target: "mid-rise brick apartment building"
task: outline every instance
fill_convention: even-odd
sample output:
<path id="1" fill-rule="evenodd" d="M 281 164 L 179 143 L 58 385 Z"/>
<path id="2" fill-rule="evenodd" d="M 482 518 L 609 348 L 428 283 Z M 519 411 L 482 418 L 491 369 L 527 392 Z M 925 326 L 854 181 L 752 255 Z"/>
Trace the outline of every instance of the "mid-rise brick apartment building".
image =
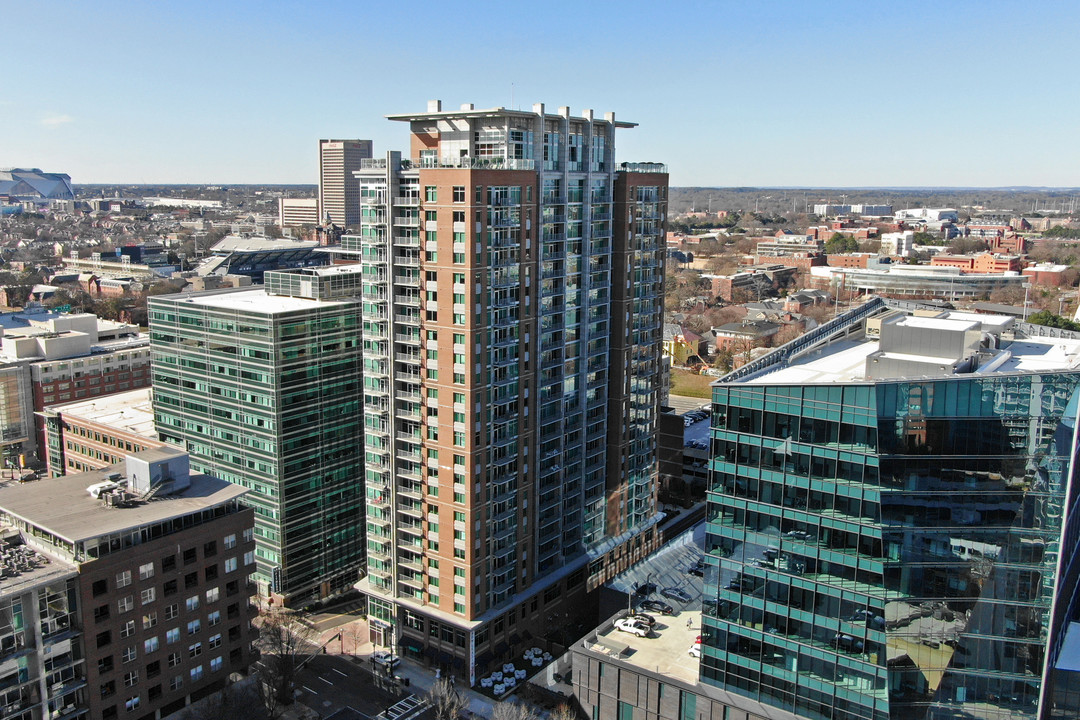
<path id="1" fill-rule="evenodd" d="M 42 414 L 45 423 L 48 473 L 52 478 L 72 472 L 85 472 L 99 469 L 122 461 L 126 455 L 163 447 L 167 444 L 158 439 L 155 427 L 150 388 L 142 388 L 60 405 L 47 407 Z"/>
<path id="2" fill-rule="evenodd" d="M 137 326 L 100 319 L 89 313 L 64 314 L 48 312 L 38 306 L 0 316 L 0 366 L 12 379 L 0 389 L 0 401 L 10 414 L 17 407 L 17 419 L 1 428 L 5 465 L 17 460 L 19 455 L 46 457 L 44 423 L 39 413 L 48 405 L 95 397 L 148 386 L 150 382 L 150 361 L 149 338 L 139 334 Z"/>
<path id="3" fill-rule="evenodd" d="M 238 504 L 246 490 L 207 475 L 189 474 L 185 453 L 167 448 L 138 454 L 104 470 L 0 488 L 0 525 L 5 531 L 4 548 L 23 547 L 18 553 L 42 575 L 37 583 L 20 585 L 9 577 L 3 579 L 0 597 L 0 669 L 17 656 L 24 671 L 13 672 L 4 684 L 5 719 L 74 718 L 155 720 L 223 688 L 230 672 L 245 672 L 254 659 L 250 573 L 254 570 L 253 511 Z M 17 612 L 18 622 L 1 622 Z"/>

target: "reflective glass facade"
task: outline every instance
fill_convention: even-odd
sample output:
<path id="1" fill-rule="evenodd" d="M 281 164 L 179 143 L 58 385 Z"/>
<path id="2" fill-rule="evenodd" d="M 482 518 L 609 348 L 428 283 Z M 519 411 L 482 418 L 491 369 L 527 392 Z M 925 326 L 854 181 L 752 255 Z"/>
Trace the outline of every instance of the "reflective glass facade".
<path id="1" fill-rule="evenodd" d="M 257 296 L 261 289 L 237 294 L 214 292 L 184 296 L 159 296 L 150 301 L 155 423 L 160 438 L 189 452 L 192 467 L 251 490 L 244 501 L 254 508 L 257 572 L 260 592 L 271 591 L 292 598 L 315 598 L 350 588 L 363 564 L 363 448 L 357 439 L 362 435 L 359 304 L 351 300 L 324 303 L 312 300 L 308 309 L 275 310 L 276 298 L 229 302 L 218 298 Z"/>
<path id="2" fill-rule="evenodd" d="M 1074 431 L 1080 373 L 1073 371 L 817 385 L 721 384 L 714 388 L 713 443 L 708 513 L 707 558 L 701 680 L 810 718 L 1035 718 L 1049 664 L 1060 646 L 1061 626 L 1076 607 L 1070 572 L 1076 527 L 1063 534 L 1076 441 Z"/>

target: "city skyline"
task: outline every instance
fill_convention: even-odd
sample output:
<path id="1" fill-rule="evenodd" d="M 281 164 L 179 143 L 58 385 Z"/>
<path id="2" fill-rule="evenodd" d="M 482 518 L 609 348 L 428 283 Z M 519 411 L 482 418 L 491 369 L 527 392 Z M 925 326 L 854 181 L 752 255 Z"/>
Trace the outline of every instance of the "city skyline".
<path id="1" fill-rule="evenodd" d="M 14 5 L 5 8 L 5 42 L 12 56 L 30 60 L 34 74 L 0 96 L 0 166 L 27 166 L 71 174 L 74 183 L 315 183 L 319 168 L 309 149 L 319 137 L 370 137 L 378 154 L 402 145 L 407 133 L 382 117 L 385 107 L 412 107 L 437 97 L 454 109 L 462 103 L 524 110 L 539 100 L 631 119 L 657 131 L 620 138 L 619 155 L 668 162 L 674 186 L 1080 186 L 1080 158 L 1070 142 L 1076 79 L 1049 79 L 1055 67 L 1068 67 L 1068 39 L 1079 24 L 1080 9 L 1055 3 L 1053 16 L 1001 3 L 906 4 L 902 7 L 870 9 L 845 1 L 805 7 L 789 2 L 743 7 L 688 4 L 662 14 L 644 4 L 561 6 L 539 18 L 523 9 L 477 6 L 472 12 L 440 15 L 437 32 L 425 33 L 403 9 L 325 3 L 304 11 L 236 2 L 221 6 L 68 5 L 42 22 L 34 7 Z M 458 69 L 448 75 L 425 71 L 448 61 Z M 498 18 L 498 26 L 477 24 L 485 17 Z"/>

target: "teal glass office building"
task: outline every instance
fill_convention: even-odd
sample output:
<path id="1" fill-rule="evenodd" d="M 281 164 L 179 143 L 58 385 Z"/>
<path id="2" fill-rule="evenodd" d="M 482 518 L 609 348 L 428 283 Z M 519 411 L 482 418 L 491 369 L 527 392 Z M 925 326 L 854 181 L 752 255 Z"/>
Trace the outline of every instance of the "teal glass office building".
<path id="1" fill-rule="evenodd" d="M 1039 331 L 1002 318 L 980 319 L 958 312 L 931 319 L 913 318 L 875 300 L 722 380 L 713 387 L 713 421 L 701 681 L 808 718 L 879 720 L 887 718 L 1037 718 L 1055 713 L 1053 677 L 1069 623 L 1079 620 L 1075 471 L 1080 339 L 1024 336 Z"/>
<path id="2" fill-rule="evenodd" d="M 359 301 L 349 298 L 356 275 L 341 271 L 317 269 L 267 273 L 267 286 L 149 298 L 155 425 L 161 439 L 188 450 L 192 467 L 251 490 L 245 499 L 254 509 L 258 592 L 299 604 L 346 591 L 357 581 L 364 561 L 363 432 Z"/>

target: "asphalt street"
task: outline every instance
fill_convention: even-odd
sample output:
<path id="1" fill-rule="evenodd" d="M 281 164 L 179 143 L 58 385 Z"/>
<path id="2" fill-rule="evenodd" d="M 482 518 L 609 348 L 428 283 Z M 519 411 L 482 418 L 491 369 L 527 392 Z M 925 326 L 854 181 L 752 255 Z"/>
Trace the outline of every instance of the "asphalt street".
<path id="1" fill-rule="evenodd" d="M 392 678 L 374 677 L 368 663 L 360 663 L 335 655 L 316 655 L 301 669 L 296 678 L 296 687 L 299 692 L 297 700 L 317 711 L 325 718 L 347 706 L 367 717 L 373 717 L 410 694 L 409 689 L 399 690 Z M 422 714 L 413 717 L 421 718 Z"/>

